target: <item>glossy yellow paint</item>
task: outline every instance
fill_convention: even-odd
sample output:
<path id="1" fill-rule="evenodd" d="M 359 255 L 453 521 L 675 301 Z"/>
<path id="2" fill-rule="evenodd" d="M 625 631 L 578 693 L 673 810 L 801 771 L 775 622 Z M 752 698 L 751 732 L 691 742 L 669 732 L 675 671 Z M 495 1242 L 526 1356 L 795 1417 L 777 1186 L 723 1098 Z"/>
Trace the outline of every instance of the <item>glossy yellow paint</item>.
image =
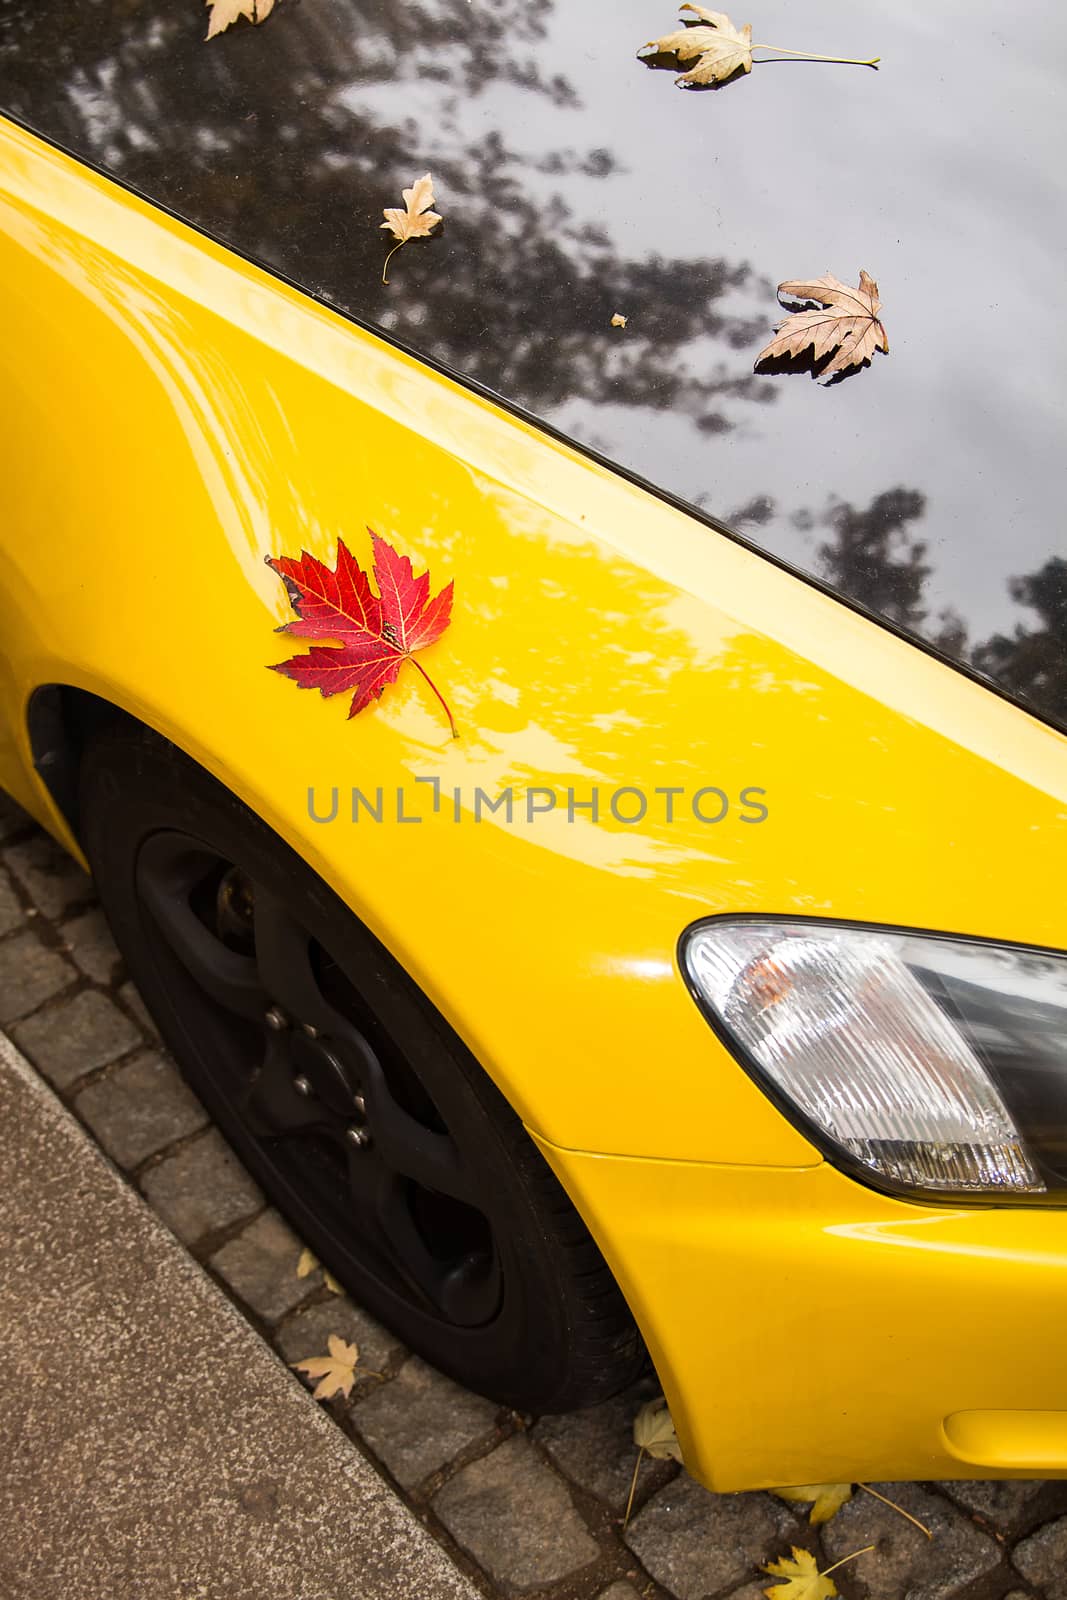
<path id="1" fill-rule="evenodd" d="M 1067 1230 L 1062 1212 L 920 1207 L 861 1188 L 828 1165 L 796 1171 L 612 1158 L 557 1150 L 541 1141 L 541 1148 L 605 1244 L 608 1258 L 641 1323 L 673 1412 L 688 1469 L 718 1490 L 819 1482 L 1054 1476 L 1067 1474 L 1067 1381 L 1060 1333 L 1067 1304 Z"/>
<path id="2" fill-rule="evenodd" d="M 0 407 L 6 456 L 0 575 L 0 782 L 73 844 L 30 766 L 25 706 L 37 685 L 60 682 L 96 692 L 162 731 L 246 800 L 325 877 L 423 985 L 556 1159 L 645 1320 L 654 1287 L 692 1348 L 687 1361 L 647 1321 L 696 1471 L 710 1473 L 716 1449 L 743 1462 L 743 1441 L 725 1441 L 718 1411 L 723 1375 L 702 1360 L 713 1304 L 731 1325 L 740 1365 L 728 1375 L 737 1400 L 767 1381 L 758 1344 L 742 1340 L 758 1314 L 717 1279 L 718 1240 L 763 1216 L 764 1287 L 795 1249 L 801 1222 L 783 1201 L 802 1191 L 814 1233 L 885 1215 L 885 1203 L 827 1170 L 712 1036 L 679 980 L 673 951 L 691 919 L 722 910 L 826 914 L 1063 946 L 1067 938 L 1056 882 L 1067 844 L 1067 739 L 727 539 L 408 358 L 9 125 L 0 124 L 0 261 L 8 326 L 0 348 Z M 304 547 L 331 561 L 338 532 L 366 560 L 368 523 L 458 591 L 454 624 L 425 660 L 451 701 L 463 736 L 453 744 L 435 700 L 414 670 L 359 719 L 263 669 L 288 651 L 271 633 L 288 615 L 284 592 L 263 557 Z M 1063 1213 L 997 1213 L 996 1271 L 982 1253 L 966 1258 L 1000 1293 L 1012 1252 L 1029 1335 L 1062 1315 L 1062 1292 L 1043 1260 Z M 606 813 L 608 795 L 622 788 L 765 789 L 766 822 L 699 822 L 685 802 L 669 823 L 662 795 L 633 826 Z M 472 816 L 472 793 L 601 790 L 603 815 Z M 894 1393 L 902 1344 L 865 1314 L 862 1347 L 840 1371 Z M 646 1217 L 672 1229 L 657 1200 L 664 1172 L 685 1204 L 667 1277 L 644 1253 Z M 795 1481 L 821 1475 L 800 1447 L 821 1425 L 816 1385 L 781 1448 Z M 878 1429 L 855 1393 L 856 1413 L 883 1441 L 880 1475 L 914 1459 L 906 1409 Z M 348 821 L 343 801 L 354 785 L 423 815 L 421 823 Z M 855 1308 L 883 1245 L 857 1242 L 846 1258 L 860 1291 L 841 1281 L 842 1318 Z M 343 799 L 337 821 L 313 822 L 307 793 L 323 808 L 335 786 Z M 587 1182 L 579 1151 L 626 1159 L 596 1164 L 615 1178 Z M 977 1391 L 945 1400 L 942 1413 L 996 1406 Z M 950 1302 L 936 1296 L 923 1316 L 947 1337 Z M 897 1250 L 901 1281 L 932 1258 Z M 435 815 L 422 776 L 441 779 L 444 803 Z M 936 1396 L 911 1362 L 905 1378 Z"/>

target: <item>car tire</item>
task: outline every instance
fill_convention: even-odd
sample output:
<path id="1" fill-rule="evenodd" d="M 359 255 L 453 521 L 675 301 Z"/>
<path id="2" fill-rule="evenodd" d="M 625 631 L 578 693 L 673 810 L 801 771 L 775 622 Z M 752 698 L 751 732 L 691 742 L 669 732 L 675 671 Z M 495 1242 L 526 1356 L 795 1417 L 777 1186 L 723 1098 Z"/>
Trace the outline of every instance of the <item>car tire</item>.
<path id="1" fill-rule="evenodd" d="M 80 767 L 80 835 L 116 942 L 169 1051 L 247 1168 L 330 1272 L 407 1346 L 466 1387 L 523 1412 L 560 1411 L 606 1399 L 638 1374 L 644 1347 L 622 1296 L 589 1232 L 513 1111 L 446 1021 L 371 932 L 301 858 L 226 788 L 164 740 L 145 729 L 123 725 L 102 730 L 91 740 Z"/>

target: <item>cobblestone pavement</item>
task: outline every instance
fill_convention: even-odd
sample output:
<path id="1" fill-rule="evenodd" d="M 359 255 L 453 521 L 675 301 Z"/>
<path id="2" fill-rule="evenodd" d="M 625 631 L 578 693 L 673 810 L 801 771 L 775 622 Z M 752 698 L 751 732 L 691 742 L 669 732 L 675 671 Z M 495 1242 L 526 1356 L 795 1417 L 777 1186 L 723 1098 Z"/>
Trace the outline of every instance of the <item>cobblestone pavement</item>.
<path id="1" fill-rule="evenodd" d="M 860 1493 L 822 1530 L 809 1528 L 803 1512 L 767 1494 L 712 1495 L 669 1462 L 644 1465 L 630 1528 L 620 1529 L 634 1459 L 632 1413 L 655 1391 L 651 1379 L 593 1411 L 541 1418 L 519 1416 L 463 1391 L 410 1354 L 347 1298 L 330 1293 L 319 1272 L 297 1278 L 300 1242 L 229 1151 L 165 1055 L 108 934 L 89 881 L 50 840 L 0 795 L 0 1023 L 161 1217 L 287 1362 L 322 1352 L 329 1332 L 357 1341 L 365 1366 L 386 1379 L 362 1378 L 349 1401 L 328 1403 L 336 1422 L 487 1596 L 536 1596 L 551 1600 L 758 1600 L 766 1583 L 758 1568 L 796 1542 L 815 1552 L 821 1567 L 871 1543 L 877 1550 L 834 1575 L 845 1600 L 1067 1600 L 1067 1483 L 1019 1482 L 879 1486 L 934 1530 L 932 1541 L 873 1497 Z"/>

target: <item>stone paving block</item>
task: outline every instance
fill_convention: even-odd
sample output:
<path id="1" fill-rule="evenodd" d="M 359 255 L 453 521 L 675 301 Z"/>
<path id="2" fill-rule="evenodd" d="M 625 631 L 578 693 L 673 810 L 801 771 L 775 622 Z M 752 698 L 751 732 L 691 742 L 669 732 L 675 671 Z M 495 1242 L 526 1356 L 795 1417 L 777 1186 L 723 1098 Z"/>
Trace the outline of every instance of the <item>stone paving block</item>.
<path id="1" fill-rule="evenodd" d="M 0 1024 L 9 1025 L 61 991 L 76 979 L 77 973 L 60 955 L 44 946 L 33 933 L 26 931 L 0 941 Z"/>
<path id="2" fill-rule="evenodd" d="M 102 910 L 94 906 L 63 926 L 61 936 L 75 963 L 85 975 L 102 984 L 108 984 L 112 982 L 121 964 L 121 957 L 115 945 Z"/>
<path id="3" fill-rule="evenodd" d="M 153 1038 L 158 1038 L 158 1031 L 144 1004 L 139 992 L 131 980 L 122 985 L 118 992 L 118 996 L 127 1009 Z"/>
<path id="4" fill-rule="evenodd" d="M 1010 1559 L 1017 1570 L 1045 1600 L 1067 1600 L 1067 1517 L 1062 1517 L 1039 1529 L 1018 1544 Z"/>
<path id="5" fill-rule="evenodd" d="M 679 1600 L 700 1600 L 751 1579 L 768 1557 L 785 1552 L 790 1542 L 800 1542 L 797 1518 L 791 1510 L 765 1493 L 712 1494 L 683 1473 L 653 1497 L 632 1521 L 624 1537 L 652 1577 Z"/>
<path id="6" fill-rule="evenodd" d="M 598 1550 L 563 1483 L 540 1457 L 526 1436 L 510 1437 L 494 1451 L 464 1468 L 435 1495 L 432 1506 L 455 1540 L 477 1560 L 495 1582 L 511 1594 L 521 1594 L 572 1575 L 597 1558 Z"/>
<path id="7" fill-rule="evenodd" d="M 12 1035 L 19 1047 L 55 1086 L 65 1088 L 88 1072 L 108 1064 L 142 1042 L 137 1027 L 105 996 L 93 991 L 84 991 L 26 1019 L 14 1030 Z"/>
<path id="8" fill-rule="evenodd" d="M 208 1234 L 254 1215 L 265 1204 L 263 1194 L 221 1136 L 213 1127 L 202 1137 L 174 1152 L 144 1174 L 140 1188 L 161 1219 L 187 1244 L 193 1244 Z"/>
<path id="9" fill-rule="evenodd" d="M 393 1352 L 401 1348 L 392 1335 L 345 1296 L 331 1294 L 328 1299 L 297 1311 L 278 1330 L 275 1341 L 284 1359 L 291 1362 L 326 1353 L 328 1336 L 334 1334 L 357 1346 L 359 1357 L 357 1371 L 383 1371 Z"/>
<path id="10" fill-rule="evenodd" d="M 210 1257 L 209 1263 L 249 1307 L 268 1322 L 276 1321 L 308 1295 L 308 1281 L 296 1277 L 296 1268 L 303 1245 L 278 1213 L 268 1210 Z"/>
<path id="11" fill-rule="evenodd" d="M 571 1481 L 594 1494 L 615 1512 L 623 1513 L 628 1498 L 637 1454 L 633 1439 L 633 1419 L 640 1407 L 659 1392 L 655 1379 L 634 1386 L 623 1394 L 588 1410 L 541 1418 L 531 1435 L 550 1455 L 558 1467 Z M 642 1483 L 647 1484 L 662 1464 L 646 1460 L 642 1464 Z"/>
<path id="12" fill-rule="evenodd" d="M 963 1509 L 982 1518 L 1001 1531 L 1011 1531 L 1024 1517 L 1028 1507 L 1045 1486 L 1042 1480 L 989 1480 L 967 1481 L 944 1481 L 938 1486 Z"/>
<path id="13" fill-rule="evenodd" d="M 105 1149 L 121 1167 L 132 1168 L 156 1152 L 203 1127 L 208 1120 L 206 1113 L 169 1060 L 146 1049 L 103 1079 L 83 1089 L 73 1104 Z"/>
<path id="14" fill-rule="evenodd" d="M 0 935 L 7 934 L 19 926 L 24 920 L 23 910 L 6 875 L 0 873 Z"/>
<path id="15" fill-rule="evenodd" d="M 869 1544 L 876 1545 L 873 1553 L 848 1564 L 848 1589 L 862 1600 L 951 1600 L 998 1566 L 1002 1553 L 996 1542 L 939 1497 L 910 1483 L 873 1484 L 929 1528 L 934 1538 L 930 1539 L 890 1507 L 860 1491 L 822 1530 L 823 1545 L 832 1563 Z"/>
<path id="16" fill-rule="evenodd" d="M 5 862 L 39 910 L 50 918 L 59 918 L 76 904 L 93 899 L 92 881 L 72 858 L 46 833 L 39 831 L 27 839 L 8 846 L 4 853 Z"/>
<path id="17" fill-rule="evenodd" d="M 623 1579 L 613 1583 L 598 1595 L 597 1600 L 640 1600 L 639 1591 Z"/>
<path id="18" fill-rule="evenodd" d="M 462 1450 L 493 1431 L 498 1408 L 490 1402 L 463 1389 L 419 1359 L 412 1356 L 392 1382 L 370 1391 L 353 1410 L 353 1422 L 361 1437 L 404 1487 L 411 1488 L 454 1458 Z"/>

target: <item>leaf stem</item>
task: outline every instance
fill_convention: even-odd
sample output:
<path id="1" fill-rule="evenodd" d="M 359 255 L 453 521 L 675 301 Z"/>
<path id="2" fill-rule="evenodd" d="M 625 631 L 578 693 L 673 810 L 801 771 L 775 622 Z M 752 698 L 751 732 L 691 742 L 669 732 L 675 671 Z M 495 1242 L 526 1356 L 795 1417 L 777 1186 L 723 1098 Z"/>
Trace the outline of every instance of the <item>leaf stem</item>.
<path id="1" fill-rule="evenodd" d="M 389 261 L 392 257 L 402 246 L 407 241 L 402 239 L 390 249 L 383 264 L 382 275 L 382 285 L 388 285 L 388 279 L 386 274 Z"/>
<path id="2" fill-rule="evenodd" d="M 893 1509 L 921 1530 L 932 1541 L 933 1535 L 930 1529 L 896 1502 L 878 1492 L 865 1483 L 859 1482 L 858 1487 Z"/>
<path id="3" fill-rule="evenodd" d="M 429 675 L 418 661 L 412 656 L 408 656 L 412 663 L 420 672 L 441 704 L 448 718 L 453 739 L 458 740 L 459 736 L 451 710 Z"/>
<path id="4" fill-rule="evenodd" d="M 872 1544 L 848 1555 L 838 1561 L 828 1568 L 823 1570 L 819 1575 L 825 1577 L 845 1564 L 865 1553 L 869 1553 L 875 1550 L 876 1546 Z"/>
<path id="5" fill-rule="evenodd" d="M 635 1463 L 627 1504 L 622 1525 L 623 1532 L 628 1525 L 633 1503 L 640 1468 L 645 1452 L 644 1447 L 640 1445 Z"/>
<path id="6" fill-rule="evenodd" d="M 821 61 L 842 64 L 853 64 L 876 67 L 880 61 L 880 57 L 863 60 L 856 58 L 843 58 L 796 51 L 764 44 L 753 44 L 750 50 L 765 49 L 778 53 L 814 61 Z"/>

